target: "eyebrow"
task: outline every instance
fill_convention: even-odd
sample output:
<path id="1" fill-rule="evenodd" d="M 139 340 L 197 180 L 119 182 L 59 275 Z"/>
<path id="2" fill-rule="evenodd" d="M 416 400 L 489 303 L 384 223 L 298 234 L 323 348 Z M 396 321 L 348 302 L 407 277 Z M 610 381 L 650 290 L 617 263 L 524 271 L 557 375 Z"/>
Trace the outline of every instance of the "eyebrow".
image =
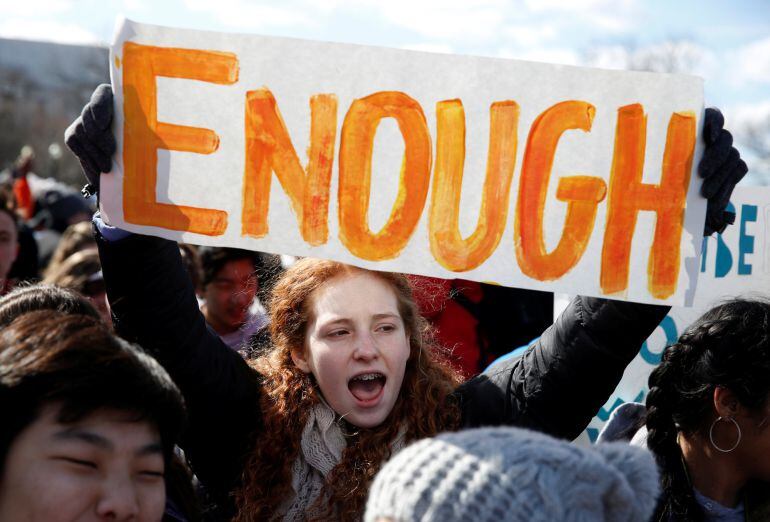
<path id="1" fill-rule="evenodd" d="M 79 428 L 70 427 L 55 433 L 53 439 L 66 441 L 75 440 L 94 446 L 104 450 L 110 451 L 114 450 L 114 444 L 107 438 L 93 432 Z M 153 442 L 142 447 L 134 453 L 139 456 L 157 454 L 163 454 L 163 449 L 160 442 Z"/>
<path id="2" fill-rule="evenodd" d="M 157 442 L 146 445 L 140 449 L 135 453 L 140 456 L 160 454 L 161 456 L 163 453 L 163 449 L 161 443 Z"/>
<path id="3" fill-rule="evenodd" d="M 401 316 L 397 313 L 384 312 L 375 314 L 372 317 L 373 319 L 378 320 L 388 318 L 394 318 L 402 320 Z M 339 323 L 344 323 L 351 322 L 352 319 L 345 317 L 337 317 L 327 321 L 321 324 L 327 325 L 331 325 Z"/>
<path id="4" fill-rule="evenodd" d="M 400 315 L 395 313 L 384 312 L 384 313 L 375 314 L 372 318 L 376 319 L 395 318 L 400 320 L 402 319 Z"/>
<path id="5" fill-rule="evenodd" d="M 213 282 L 244 282 L 242 281 L 251 282 L 257 282 L 258 278 L 256 276 L 252 275 L 242 278 L 222 276 L 218 275 L 211 280 Z"/>
<path id="6" fill-rule="evenodd" d="M 106 450 L 110 450 L 114 449 L 114 444 L 106 438 L 100 435 L 83 429 L 70 427 L 55 433 L 53 439 L 67 441 L 74 440 L 86 443 Z"/>

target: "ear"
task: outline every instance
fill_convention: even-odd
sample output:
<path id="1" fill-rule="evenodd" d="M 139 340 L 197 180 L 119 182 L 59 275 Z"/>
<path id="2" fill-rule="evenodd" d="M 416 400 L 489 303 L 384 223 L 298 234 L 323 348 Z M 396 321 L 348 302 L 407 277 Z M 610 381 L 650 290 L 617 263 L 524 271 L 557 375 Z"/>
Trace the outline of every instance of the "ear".
<path id="1" fill-rule="evenodd" d="M 714 408 L 718 416 L 725 417 L 735 417 L 741 409 L 741 406 L 735 394 L 728 388 L 717 386 L 714 391 L 713 398 Z"/>
<path id="2" fill-rule="evenodd" d="M 307 360 L 304 348 L 291 348 L 291 357 L 293 362 L 299 369 L 305 373 L 311 373 L 311 370 Z"/>

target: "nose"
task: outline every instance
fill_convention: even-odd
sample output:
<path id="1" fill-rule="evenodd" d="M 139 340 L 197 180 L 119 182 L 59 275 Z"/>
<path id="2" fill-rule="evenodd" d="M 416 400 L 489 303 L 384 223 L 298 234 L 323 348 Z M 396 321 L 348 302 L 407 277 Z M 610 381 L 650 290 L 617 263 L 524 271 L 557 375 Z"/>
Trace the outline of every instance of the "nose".
<path id="1" fill-rule="evenodd" d="M 251 294 L 245 288 L 241 288 L 233 293 L 231 297 L 233 302 L 237 305 L 241 307 L 245 307 L 251 304 Z"/>
<path id="2" fill-rule="evenodd" d="M 139 503 L 136 488 L 130 477 L 118 477 L 105 480 L 103 485 L 102 494 L 97 505 L 97 516 L 103 520 L 126 521 L 132 521 L 137 519 L 139 515 Z"/>
<path id="3" fill-rule="evenodd" d="M 230 296 L 232 302 L 237 305 L 244 308 L 250 306 L 256 293 L 258 285 L 251 278 L 249 280 L 240 284 L 233 292 Z"/>
<path id="4" fill-rule="evenodd" d="M 354 357 L 359 360 L 368 361 L 375 359 L 379 356 L 379 350 L 373 336 L 369 333 L 366 333 L 359 336 L 354 352 Z"/>

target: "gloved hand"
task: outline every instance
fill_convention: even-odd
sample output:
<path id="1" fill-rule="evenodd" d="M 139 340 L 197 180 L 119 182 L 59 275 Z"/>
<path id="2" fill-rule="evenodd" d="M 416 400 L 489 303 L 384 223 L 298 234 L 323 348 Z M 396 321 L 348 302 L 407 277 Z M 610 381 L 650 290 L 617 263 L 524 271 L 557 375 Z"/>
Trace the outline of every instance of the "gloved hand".
<path id="1" fill-rule="evenodd" d="M 717 108 L 706 108 L 703 132 L 703 138 L 706 145 L 702 158 L 698 166 L 698 173 L 703 179 L 700 193 L 708 200 L 706 220 L 704 228 L 704 235 L 708 236 L 715 232 L 722 233 L 727 226 L 734 223 L 736 213 L 725 211 L 735 185 L 749 172 L 746 163 L 740 158 L 740 154 L 733 145 L 732 134 L 723 128 L 725 118 Z"/>
<path id="2" fill-rule="evenodd" d="M 113 116 L 113 94 L 110 84 L 101 84 L 96 89 L 80 115 L 66 130 L 64 136 L 66 145 L 77 157 L 80 162 L 88 182 L 83 191 L 84 195 L 92 195 L 99 191 L 99 173 L 110 171 L 112 158 L 116 149 L 116 143 L 111 127 Z"/>

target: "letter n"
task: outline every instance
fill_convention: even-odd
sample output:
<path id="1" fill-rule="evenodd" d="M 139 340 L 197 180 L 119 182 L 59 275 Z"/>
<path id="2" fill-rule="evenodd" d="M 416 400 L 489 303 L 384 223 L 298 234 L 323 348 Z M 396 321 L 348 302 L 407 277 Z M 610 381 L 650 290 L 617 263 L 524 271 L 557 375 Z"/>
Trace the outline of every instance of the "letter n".
<path id="1" fill-rule="evenodd" d="M 311 118 L 310 145 L 308 151 L 309 159 L 306 172 L 302 167 L 272 93 L 266 89 L 247 92 L 246 109 L 246 158 L 244 178 L 244 195 L 242 221 L 242 234 L 254 237 L 264 237 L 268 232 L 267 221 L 272 175 L 273 171 L 290 199 L 292 208 L 298 219 L 303 240 L 312 245 L 326 244 L 328 237 L 328 218 L 329 190 L 333 161 L 336 132 L 337 102 L 335 95 L 315 95 L 310 98 Z"/>

